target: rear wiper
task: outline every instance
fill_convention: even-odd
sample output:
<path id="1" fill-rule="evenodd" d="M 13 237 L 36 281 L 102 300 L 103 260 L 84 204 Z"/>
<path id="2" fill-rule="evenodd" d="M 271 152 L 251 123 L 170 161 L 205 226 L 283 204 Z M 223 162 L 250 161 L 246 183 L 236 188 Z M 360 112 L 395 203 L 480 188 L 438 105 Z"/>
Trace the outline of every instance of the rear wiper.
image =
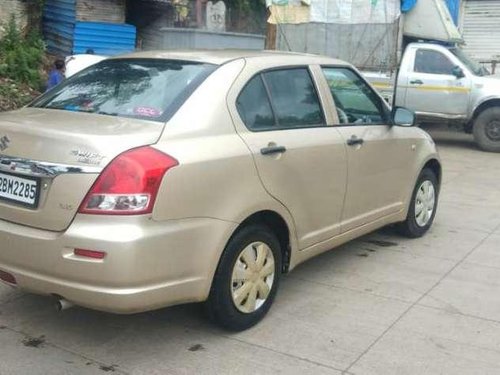
<path id="1" fill-rule="evenodd" d="M 77 106 L 47 106 L 43 107 L 39 107 L 42 108 L 57 110 L 73 112 L 86 113 L 91 113 L 88 111 L 84 110 Z"/>
<path id="2" fill-rule="evenodd" d="M 104 115 L 114 116 L 118 116 L 120 114 L 113 112 L 107 112 L 103 111 L 94 112 L 97 114 Z"/>

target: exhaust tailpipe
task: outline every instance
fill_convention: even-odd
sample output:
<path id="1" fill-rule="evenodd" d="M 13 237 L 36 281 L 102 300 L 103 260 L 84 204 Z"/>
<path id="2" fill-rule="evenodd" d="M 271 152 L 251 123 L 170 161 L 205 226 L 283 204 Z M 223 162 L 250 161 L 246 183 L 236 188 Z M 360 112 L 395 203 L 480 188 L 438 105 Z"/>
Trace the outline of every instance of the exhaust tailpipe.
<path id="1" fill-rule="evenodd" d="M 57 298 L 55 305 L 57 311 L 61 311 L 66 310 L 74 306 L 73 303 L 70 302 L 62 298 L 58 299 Z"/>

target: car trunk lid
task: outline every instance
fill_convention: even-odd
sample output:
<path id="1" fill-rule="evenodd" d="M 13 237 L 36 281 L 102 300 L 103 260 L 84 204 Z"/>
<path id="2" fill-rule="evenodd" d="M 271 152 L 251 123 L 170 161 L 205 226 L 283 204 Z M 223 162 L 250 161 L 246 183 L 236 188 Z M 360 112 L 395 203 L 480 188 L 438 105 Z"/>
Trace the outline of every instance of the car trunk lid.
<path id="1" fill-rule="evenodd" d="M 62 231 L 70 225 L 82 201 L 103 168 L 120 153 L 133 148 L 156 143 L 163 131 L 164 123 L 121 117 L 72 112 L 49 109 L 27 108 L 21 110 L 0 114 L 0 197 L 0 219 L 37 228 L 55 231 Z M 19 198 L 19 190 L 13 195 L 16 182 L 19 189 L 22 183 L 30 186 L 31 191 Z M 31 200 L 31 195 L 35 195 L 37 199 Z"/>

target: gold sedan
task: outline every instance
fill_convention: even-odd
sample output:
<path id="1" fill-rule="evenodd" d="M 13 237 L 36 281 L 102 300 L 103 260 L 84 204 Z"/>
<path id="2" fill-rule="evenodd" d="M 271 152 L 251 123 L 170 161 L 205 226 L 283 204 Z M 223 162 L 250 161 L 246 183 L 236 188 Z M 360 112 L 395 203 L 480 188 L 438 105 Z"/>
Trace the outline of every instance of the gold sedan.
<path id="1" fill-rule="evenodd" d="M 402 108 L 391 109 L 350 64 L 324 57 L 282 53 L 237 51 L 191 52 L 145 52 L 107 59 L 73 76 L 21 110 L 0 114 L 0 279 L 10 285 L 35 293 L 54 296 L 62 309 L 74 304 L 115 313 L 134 313 L 182 303 L 205 301 L 210 318 L 227 329 L 243 330 L 257 323 L 268 311 L 276 295 L 281 275 L 309 258 L 393 222 L 410 237 L 420 237 L 431 227 L 436 211 L 442 167 L 433 140 L 422 130 L 413 126 L 414 114 Z"/>

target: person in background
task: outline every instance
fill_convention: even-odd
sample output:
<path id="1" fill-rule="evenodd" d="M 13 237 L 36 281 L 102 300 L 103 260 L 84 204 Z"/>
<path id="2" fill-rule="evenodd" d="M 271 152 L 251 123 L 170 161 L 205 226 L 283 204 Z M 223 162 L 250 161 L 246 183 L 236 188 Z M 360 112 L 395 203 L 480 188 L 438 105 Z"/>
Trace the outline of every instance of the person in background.
<path id="1" fill-rule="evenodd" d="M 60 83 L 64 80 L 65 64 L 64 60 L 59 59 L 57 60 L 56 60 L 54 64 L 54 68 L 49 74 L 48 80 L 47 83 L 47 90 L 49 90 Z"/>
<path id="2" fill-rule="evenodd" d="M 87 54 L 93 55 L 94 54 L 94 50 L 90 48 L 89 47 L 86 51 L 86 55 Z"/>

